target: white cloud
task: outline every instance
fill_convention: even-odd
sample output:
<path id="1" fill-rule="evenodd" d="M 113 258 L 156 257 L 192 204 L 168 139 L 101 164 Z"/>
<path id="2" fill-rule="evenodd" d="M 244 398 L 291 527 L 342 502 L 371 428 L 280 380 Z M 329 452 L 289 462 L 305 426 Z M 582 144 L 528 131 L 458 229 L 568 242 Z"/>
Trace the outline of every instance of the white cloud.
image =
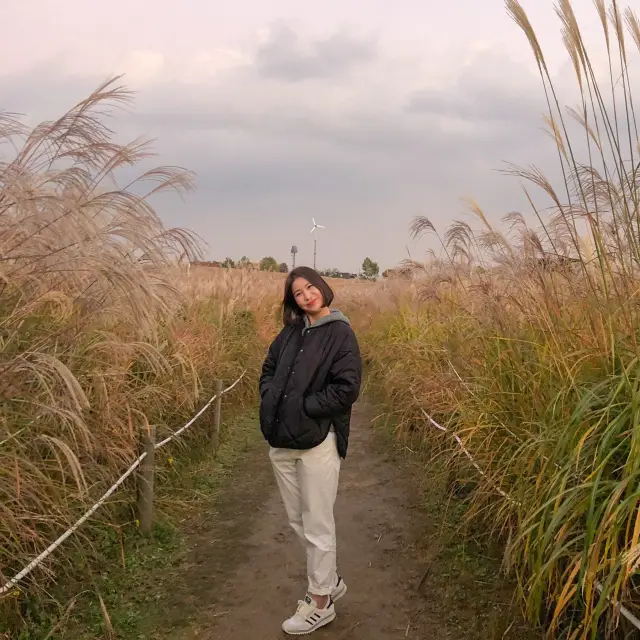
<path id="1" fill-rule="evenodd" d="M 240 67 L 250 65 L 252 60 L 250 54 L 244 51 L 225 48 L 220 49 L 208 50 L 201 50 L 192 55 L 189 59 L 183 70 L 183 77 L 186 82 L 197 84 L 201 82 L 205 82 L 218 76 L 230 73 L 236 70 Z"/>
<path id="2" fill-rule="evenodd" d="M 123 61 L 120 66 L 121 72 L 126 74 L 132 83 L 137 84 L 145 84 L 151 81 L 161 79 L 165 68 L 165 57 L 162 52 L 154 50 L 133 50 L 126 54 Z"/>

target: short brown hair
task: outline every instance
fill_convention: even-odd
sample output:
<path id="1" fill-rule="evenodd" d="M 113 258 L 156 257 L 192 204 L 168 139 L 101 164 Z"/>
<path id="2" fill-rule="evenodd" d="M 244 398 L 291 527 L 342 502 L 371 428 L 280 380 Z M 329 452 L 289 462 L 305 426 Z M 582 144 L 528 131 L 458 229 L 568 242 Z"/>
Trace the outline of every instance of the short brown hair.
<path id="1" fill-rule="evenodd" d="M 298 322 L 304 315 L 304 313 L 297 303 L 292 289 L 292 285 L 296 278 L 300 277 L 304 278 L 314 286 L 321 292 L 323 299 L 323 306 L 329 307 L 334 299 L 334 294 L 331 288 L 318 272 L 310 267 L 300 266 L 292 270 L 288 275 L 285 282 L 283 302 L 282 304 L 283 312 L 283 325 L 289 325 Z"/>

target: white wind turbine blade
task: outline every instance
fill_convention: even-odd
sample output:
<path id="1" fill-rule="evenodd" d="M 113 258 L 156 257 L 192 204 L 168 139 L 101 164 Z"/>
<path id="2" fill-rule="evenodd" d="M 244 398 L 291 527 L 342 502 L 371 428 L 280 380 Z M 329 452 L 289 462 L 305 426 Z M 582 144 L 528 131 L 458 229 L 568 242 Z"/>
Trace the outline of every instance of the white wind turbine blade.
<path id="1" fill-rule="evenodd" d="M 312 220 L 314 227 L 318 226 L 315 220 L 315 218 L 312 218 Z"/>

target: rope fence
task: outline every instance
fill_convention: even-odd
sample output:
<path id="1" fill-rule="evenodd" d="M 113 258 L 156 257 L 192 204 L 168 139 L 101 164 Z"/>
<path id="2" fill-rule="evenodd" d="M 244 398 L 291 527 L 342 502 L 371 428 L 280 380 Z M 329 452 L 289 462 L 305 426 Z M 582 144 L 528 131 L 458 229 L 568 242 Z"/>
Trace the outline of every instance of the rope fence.
<path id="1" fill-rule="evenodd" d="M 422 407 L 421 411 L 424 416 L 433 427 L 453 438 L 479 474 L 484 477 L 503 498 L 516 505 L 521 506 L 521 503 L 513 498 L 494 483 L 480 467 L 462 441 L 458 434 L 441 425 L 432 418 Z M 621 603 L 611 602 L 611 598 L 607 598 L 614 608 L 618 608 L 620 612 L 636 629 L 640 630 L 640 619 L 637 617 Z M 597 590 L 602 593 L 603 589 L 602 585 L 596 581 L 595 584 Z"/>
<path id="2" fill-rule="evenodd" d="M 85 522 L 90 518 L 143 462 L 149 455 L 149 449 L 142 453 L 120 477 L 79 519 L 18 573 L 0 588 L 0 597 L 5 595 L 14 588 L 60 546 Z M 220 389 L 186 424 L 159 443 L 153 443 L 152 450 L 160 449 L 179 436 L 190 427 L 217 401 L 217 409 L 214 418 L 215 427 L 213 436 L 217 446 L 218 431 L 220 422 L 220 403 L 221 397 L 231 391 L 244 377 L 246 370 L 230 385 L 223 390 L 220 381 L 216 381 L 216 386 Z M 148 504 L 152 504 L 152 486 L 140 486 L 142 497 Z M 143 528 L 150 528 L 151 521 L 149 520 Z"/>

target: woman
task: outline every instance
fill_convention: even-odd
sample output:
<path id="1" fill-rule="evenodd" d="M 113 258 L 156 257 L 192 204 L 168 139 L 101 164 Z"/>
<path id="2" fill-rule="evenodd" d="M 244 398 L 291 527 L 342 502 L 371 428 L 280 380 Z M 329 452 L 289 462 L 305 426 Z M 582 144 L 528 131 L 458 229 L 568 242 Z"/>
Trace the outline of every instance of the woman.
<path id="1" fill-rule="evenodd" d="M 333 300 L 333 291 L 316 271 L 307 267 L 298 267 L 289 274 L 285 284 L 283 306 L 283 328 L 269 348 L 260 379 L 260 419 L 262 433 L 271 446 L 270 457 L 290 525 L 306 547 L 308 591 L 304 600 L 299 601 L 296 613 L 283 623 L 283 630 L 290 635 L 307 635 L 335 619 L 334 602 L 346 593 L 346 584 L 338 574 L 336 564 L 336 539 L 333 509 L 336 497 L 341 460 L 346 457 L 352 406 L 359 396 L 362 370 L 358 343 L 348 320 L 340 311 L 329 308 Z"/>

